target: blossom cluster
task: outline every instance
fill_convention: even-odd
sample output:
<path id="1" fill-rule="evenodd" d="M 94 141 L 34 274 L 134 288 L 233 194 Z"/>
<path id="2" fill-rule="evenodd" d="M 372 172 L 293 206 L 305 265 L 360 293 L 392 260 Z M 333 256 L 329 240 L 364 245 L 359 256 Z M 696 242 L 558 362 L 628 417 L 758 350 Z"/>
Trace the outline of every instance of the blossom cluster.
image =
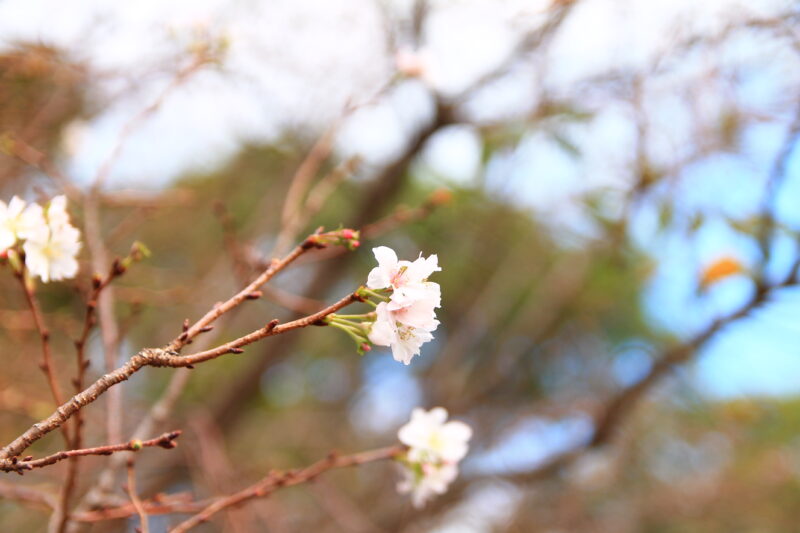
<path id="1" fill-rule="evenodd" d="M 446 422 L 448 414 L 444 408 L 438 407 L 427 411 L 417 407 L 412 413 L 411 420 L 398 431 L 398 439 L 410 448 L 402 460 L 404 478 L 398 485 L 398 492 L 411 494 L 414 507 L 422 507 L 432 496 L 445 493 L 449 485 L 458 476 L 458 462 L 467 455 L 469 441 L 472 435 L 472 430 L 467 424 L 457 421 Z"/>
<path id="2" fill-rule="evenodd" d="M 44 282 L 72 278 L 78 273 L 78 263 L 76 257 L 81 247 L 79 230 L 72 225 L 67 210 L 67 198 L 62 195 L 54 198 L 44 207 L 35 202 L 27 203 L 15 195 L 8 204 L 0 200 L 0 253 L 10 255 L 18 252 L 16 246 L 20 244 L 24 255 L 24 264 L 31 275 L 39 277 Z"/>
<path id="3" fill-rule="evenodd" d="M 408 365 L 413 357 L 419 354 L 421 345 L 433 339 L 432 333 L 440 323 L 436 318 L 435 310 L 441 304 L 440 286 L 436 283 L 428 281 L 428 277 L 436 271 L 441 271 L 436 254 L 425 258 L 421 256 L 414 261 L 398 260 L 396 253 L 390 248 L 381 246 L 372 250 L 379 264 L 368 274 L 367 287 L 372 290 L 389 291 L 388 301 L 381 301 L 375 310 L 376 317 L 368 335 L 369 341 L 376 345 L 391 347 L 394 359 Z"/>

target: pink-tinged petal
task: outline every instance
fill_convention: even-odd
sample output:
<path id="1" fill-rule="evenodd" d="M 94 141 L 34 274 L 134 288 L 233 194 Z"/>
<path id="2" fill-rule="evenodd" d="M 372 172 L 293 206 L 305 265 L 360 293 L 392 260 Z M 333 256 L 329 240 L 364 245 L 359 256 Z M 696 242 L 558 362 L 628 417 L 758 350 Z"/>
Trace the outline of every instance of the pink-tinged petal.
<path id="1" fill-rule="evenodd" d="M 373 249 L 373 254 L 378 262 L 378 266 L 372 269 L 368 276 L 367 283 L 367 287 L 371 289 L 382 289 L 390 286 L 392 281 L 392 277 L 397 269 L 398 260 L 395 252 L 390 248 L 382 246 Z"/>
<path id="2" fill-rule="evenodd" d="M 393 357 L 396 361 L 401 362 L 405 365 L 408 366 L 413 358 L 418 352 L 413 351 L 413 349 L 406 344 L 402 343 L 393 343 L 391 347 Z"/>
<path id="3" fill-rule="evenodd" d="M 403 324 L 411 327 L 428 331 L 434 331 L 438 326 L 439 322 L 435 317 L 435 311 L 433 306 L 423 302 L 417 302 L 411 306 L 393 311 L 395 320 Z"/>
<path id="4" fill-rule="evenodd" d="M 390 277 L 385 273 L 383 269 L 379 266 L 372 269 L 368 275 L 366 286 L 369 288 L 374 290 L 378 289 L 382 289 L 390 286 Z"/>
<path id="5" fill-rule="evenodd" d="M 435 272 L 442 270 L 438 265 L 438 258 L 435 254 L 423 259 L 421 256 L 408 266 L 408 276 L 411 283 L 420 283 L 424 281 Z"/>
<path id="6" fill-rule="evenodd" d="M 386 303 L 382 302 L 376 309 L 377 317 L 370 330 L 368 337 L 373 344 L 380 346 L 389 346 L 396 342 L 397 338 L 397 333 L 395 324 L 391 313 L 386 308 Z"/>
<path id="7" fill-rule="evenodd" d="M 380 267 L 393 268 L 397 266 L 398 260 L 396 253 L 390 248 L 383 246 L 373 248 L 373 253 Z"/>

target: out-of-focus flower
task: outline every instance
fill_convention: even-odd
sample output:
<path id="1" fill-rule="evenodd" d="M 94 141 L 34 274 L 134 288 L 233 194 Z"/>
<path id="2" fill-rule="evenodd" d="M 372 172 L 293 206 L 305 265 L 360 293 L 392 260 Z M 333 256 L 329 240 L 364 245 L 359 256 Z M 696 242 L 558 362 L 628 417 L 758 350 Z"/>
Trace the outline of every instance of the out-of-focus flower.
<path id="1" fill-rule="evenodd" d="M 437 69 L 437 63 L 434 56 L 427 50 L 423 49 L 417 50 L 413 50 L 409 48 L 402 48 L 394 55 L 395 67 L 400 75 L 411 78 L 417 78 L 429 87 L 432 88 L 436 87 L 436 73 L 441 69 Z"/>
<path id="2" fill-rule="evenodd" d="M 66 197 L 58 196 L 51 201 L 45 213 L 46 217 L 46 223 L 39 226 L 26 235 L 26 240 L 22 247 L 25 253 L 25 264 L 31 274 L 39 277 L 44 282 L 73 278 L 77 273 L 79 267 L 76 257 L 80 250 L 81 246 L 79 230 L 71 225 L 69 215 L 66 209 Z"/>
<path id="3" fill-rule="evenodd" d="M 447 422 L 447 412 L 444 408 L 438 407 L 429 411 L 419 408 L 413 410 L 411 420 L 398 431 L 398 439 L 410 448 L 402 461 L 404 478 L 397 486 L 399 493 L 411 493 L 414 507 L 422 507 L 432 496 L 445 493 L 449 485 L 458 476 L 458 462 L 467 455 L 469 441 L 472 435 L 472 430 L 468 425 L 457 421 Z"/>
<path id="4" fill-rule="evenodd" d="M 446 422 L 448 414 L 444 408 L 437 407 L 429 411 L 419 408 L 414 409 L 410 421 L 399 430 L 398 437 L 401 442 L 409 447 L 408 458 L 412 461 L 430 461 L 457 462 L 467 455 L 469 441 L 472 435 L 472 430 L 467 424 L 457 421 Z"/>
<path id="5" fill-rule="evenodd" d="M 455 480 L 458 474 L 458 465 L 445 463 L 438 465 L 426 463 L 419 464 L 417 468 L 404 467 L 402 471 L 404 478 L 397 485 L 398 492 L 402 494 L 410 493 L 414 507 L 421 508 L 434 496 L 444 494 L 451 482 Z"/>
<path id="6" fill-rule="evenodd" d="M 46 224 L 41 206 L 35 203 L 26 206 L 26 202 L 15 195 L 8 204 L 0 200 L 0 252 L 4 251 L 15 244 L 19 240 L 27 238 L 45 228 Z"/>
<path id="7" fill-rule="evenodd" d="M 64 195 L 60 195 L 53 198 L 50 202 L 47 209 L 47 221 L 49 226 L 59 228 L 64 226 L 71 225 L 69 215 L 66 208 L 67 204 L 67 200 Z"/>

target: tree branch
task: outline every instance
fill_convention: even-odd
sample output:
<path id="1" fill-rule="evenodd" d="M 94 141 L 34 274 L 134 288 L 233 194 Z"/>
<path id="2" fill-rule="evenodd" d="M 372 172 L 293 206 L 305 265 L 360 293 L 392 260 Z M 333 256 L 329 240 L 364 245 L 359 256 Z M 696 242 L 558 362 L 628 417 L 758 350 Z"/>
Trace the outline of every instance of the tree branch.
<path id="1" fill-rule="evenodd" d="M 161 447 L 167 449 L 171 449 L 178 445 L 174 442 L 180 435 L 182 431 L 176 430 L 146 441 L 133 440 L 126 443 L 73 450 L 61 451 L 39 459 L 27 458 L 21 461 L 6 461 L 0 465 L 0 470 L 7 472 L 15 472 L 21 474 L 27 471 L 48 466 L 70 458 L 93 455 L 101 455 L 105 456 L 124 451 L 137 451 L 146 447 Z"/>
<path id="2" fill-rule="evenodd" d="M 280 488 L 292 486 L 311 481 L 318 476 L 329 470 L 364 464 L 381 460 L 392 459 L 405 451 L 405 447 L 400 445 L 349 455 L 341 456 L 333 452 L 326 457 L 307 467 L 299 470 L 279 471 L 273 471 L 264 478 L 256 483 L 229 496 L 218 498 L 199 513 L 171 529 L 171 533 L 184 533 L 194 527 L 206 521 L 219 512 L 231 507 L 256 498 L 266 497 Z"/>

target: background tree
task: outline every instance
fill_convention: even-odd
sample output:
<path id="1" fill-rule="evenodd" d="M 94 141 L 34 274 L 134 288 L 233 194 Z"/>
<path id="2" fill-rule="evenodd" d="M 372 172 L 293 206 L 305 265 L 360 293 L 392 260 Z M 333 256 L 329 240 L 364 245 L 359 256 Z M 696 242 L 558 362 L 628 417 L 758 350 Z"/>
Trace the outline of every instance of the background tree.
<path id="1" fill-rule="evenodd" d="M 82 412 L 85 447 L 153 437 L 175 428 L 183 429 L 176 451 L 135 455 L 135 491 L 151 531 L 161 531 L 192 514 L 180 505 L 236 492 L 278 468 L 304 468 L 335 450 L 348 453 L 389 445 L 413 406 L 443 406 L 474 429 L 470 455 L 451 490 L 419 511 L 397 498 L 391 465 L 375 464 L 329 473 L 308 484 L 220 513 L 198 530 L 267 531 L 788 531 L 798 493 L 796 403 L 791 397 L 731 398 L 717 393 L 736 370 L 790 374 L 797 365 L 780 366 L 792 349 L 798 261 L 797 228 L 798 53 L 795 6 L 775 2 L 717 13 L 670 10 L 675 26 L 654 25 L 660 8 L 618 7 L 583 0 L 520 7 L 512 2 L 355 3 L 334 20 L 323 7 L 282 8 L 289 31 L 265 37 L 247 24 L 277 15 L 249 5 L 227 12 L 228 35 L 212 23 L 181 30 L 132 72 L 104 68 L 55 45 L 15 44 L 0 60 L 0 97 L 0 114 L 2 197 L 68 194 L 86 239 L 76 282 L 37 287 L 59 384 L 69 392 L 88 302 L 95 301 L 98 326 L 87 333 L 85 386 L 144 347 L 165 345 L 218 301 L 224 301 L 319 226 L 360 228 L 362 245 L 354 254 L 328 250 L 308 255 L 194 342 L 194 352 L 239 337 L 275 318 L 284 323 L 324 307 L 361 284 L 374 263 L 370 248 L 388 244 L 406 256 L 438 254 L 443 301 L 436 340 L 406 369 L 377 347 L 360 358 L 347 337 L 320 327 L 274 337 L 191 370 L 147 368 Z M 141 523 L 125 474 L 128 454 L 81 458 L 67 505 L 61 504 L 71 461 L 2 481 L 4 522 L 12 530 L 38 530 L 65 509 L 64 529 L 114 531 Z M 229 127 L 229 157 L 180 166 L 182 140 L 165 136 L 149 146 L 142 138 L 170 131 L 169 114 L 237 106 L 240 87 L 291 106 L 293 99 L 264 81 L 262 69 L 296 91 L 296 79 L 307 85 L 306 102 L 269 137 Z M 23 291 L 5 266 L 0 277 L 0 338 L 8 368 L 0 379 L 4 443 L 53 411 L 50 393 L 35 364 L 41 339 L 33 325 Z M 342 60 L 323 70 L 301 39 L 345 27 L 355 35 L 332 54 Z M 135 241 L 151 252 L 95 294 L 91 275 L 113 273 L 113 259 L 129 257 Z M 131 164 L 147 146 L 166 176 L 145 185 L 130 174 L 153 166 Z M 27 451 L 37 457 L 65 448 L 56 431 Z M 603 57 L 594 28 L 621 35 L 611 56 Z M 448 45 L 458 34 L 484 36 L 458 55 Z M 72 146 L 86 127 L 84 144 L 98 141 L 87 160 Z M 383 61 L 359 63 L 350 41 L 373 43 L 363 56 Z M 285 39 L 281 50 L 255 46 L 263 39 Z M 754 367 L 746 353 L 756 350 L 765 360 Z M 364 71 L 350 80 L 351 62 Z"/>

